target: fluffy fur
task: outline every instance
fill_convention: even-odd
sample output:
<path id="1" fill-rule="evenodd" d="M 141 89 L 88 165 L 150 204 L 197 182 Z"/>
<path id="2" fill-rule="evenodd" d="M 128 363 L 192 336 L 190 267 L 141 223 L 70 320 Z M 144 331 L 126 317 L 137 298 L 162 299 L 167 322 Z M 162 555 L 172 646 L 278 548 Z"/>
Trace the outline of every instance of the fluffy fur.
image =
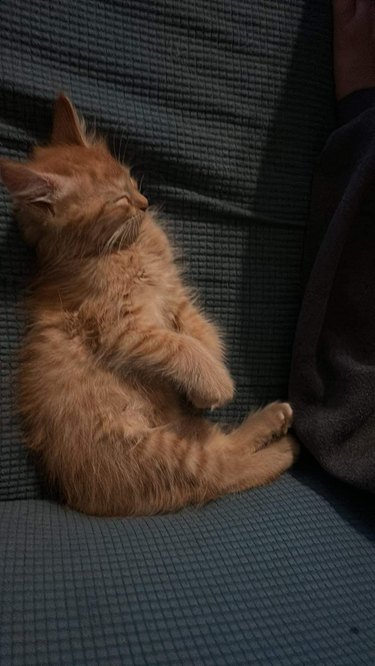
<path id="1" fill-rule="evenodd" d="M 31 159 L 23 164 L 5 160 L 0 161 L 1 176 L 14 201 L 16 213 L 26 241 L 36 248 L 39 269 L 28 299 L 30 325 L 21 351 L 19 403 L 24 422 L 27 446 L 38 455 L 46 477 L 59 488 L 66 503 L 74 509 L 93 515 L 136 515 L 175 510 L 190 503 L 202 503 L 221 495 L 270 482 L 293 463 L 299 448 L 287 433 L 293 414 L 288 403 L 275 403 L 248 417 L 239 428 L 226 433 L 200 416 L 199 409 L 221 406 L 232 399 L 234 387 L 224 361 L 223 344 L 216 329 L 195 306 L 176 268 L 171 247 L 163 230 L 157 225 L 128 168 L 113 159 L 103 140 L 88 136 L 71 102 L 61 94 L 56 105 L 51 145 L 36 148 Z"/>

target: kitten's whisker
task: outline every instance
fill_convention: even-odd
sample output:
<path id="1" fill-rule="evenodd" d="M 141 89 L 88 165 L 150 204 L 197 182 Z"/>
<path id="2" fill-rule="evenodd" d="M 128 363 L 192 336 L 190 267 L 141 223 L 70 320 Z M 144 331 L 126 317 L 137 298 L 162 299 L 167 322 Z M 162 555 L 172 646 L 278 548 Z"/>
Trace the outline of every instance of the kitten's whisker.
<path id="1" fill-rule="evenodd" d="M 123 248 L 124 240 L 125 242 L 127 236 L 129 236 L 129 229 L 133 219 L 134 218 L 130 218 L 123 227 L 120 239 L 118 244 L 118 248 L 121 250 Z"/>
<path id="2" fill-rule="evenodd" d="M 97 121 L 96 114 L 93 118 L 92 123 L 92 131 L 96 137 L 97 131 Z"/>
<path id="3" fill-rule="evenodd" d="M 120 139 L 118 135 L 120 132 L 120 123 L 118 123 L 115 128 L 113 136 L 113 153 L 115 158 L 119 161 L 119 151 Z"/>
<path id="4" fill-rule="evenodd" d="M 117 229 L 108 240 L 105 244 L 103 250 L 105 254 L 110 254 L 116 242 L 120 237 L 124 231 L 124 227 L 126 231 L 126 228 L 127 222 L 126 222 Z"/>
<path id="5" fill-rule="evenodd" d="M 119 124 L 117 124 L 113 129 L 113 134 L 111 131 L 110 138 L 111 153 L 112 153 L 115 158 L 116 156 L 116 150 L 117 142 L 116 135 L 118 131 L 119 127 Z"/>
<path id="6" fill-rule="evenodd" d="M 122 146 L 125 136 L 126 131 L 127 130 L 123 129 L 120 136 L 120 139 L 118 147 L 118 153 L 117 158 L 120 163 L 122 162 Z"/>
<path id="7" fill-rule="evenodd" d="M 121 156 L 120 161 L 123 163 L 125 159 L 126 155 L 126 151 L 128 146 L 129 140 L 129 134 L 126 139 L 125 147 L 123 151 L 121 149 Z"/>
<path id="8" fill-rule="evenodd" d="M 137 218 L 137 214 L 128 220 L 128 221 L 124 228 L 124 233 L 121 238 L 119 247 L 122 248 L 124 242 L 124 238 L 129 237 L 125 240 L 129 241 L 130 232 L 131 226 L 136 219 Z"/>
<path id="9" fill-rule="evenodd" d="M 116 156 L 118 161 L 120 162 L 121 160 L 121 147 L 124 134 L 124 130 L 122 130 L 120 136 L 117 147 L 117 152 Z"/>

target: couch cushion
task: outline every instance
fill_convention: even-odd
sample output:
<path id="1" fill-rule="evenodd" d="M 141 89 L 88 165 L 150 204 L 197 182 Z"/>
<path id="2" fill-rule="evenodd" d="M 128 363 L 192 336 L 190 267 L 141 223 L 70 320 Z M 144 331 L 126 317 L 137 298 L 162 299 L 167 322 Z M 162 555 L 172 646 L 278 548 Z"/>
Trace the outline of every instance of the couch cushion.
<path id="1" fill-rule="evenodd" d="M 2 666 L 50 666 L 66 664 L 135 665 L 276 666 L 335 664 L 342 666 L 372 665 L 375 652 L 374 582 L 374 520 L 369 517 L 368 499 L 315 471 L 311 482 L 311 460 L 269 487 L 220 500 L 201 509 L 187 509 L 177 514 L 145 519 L 97 519 L 72 512 L 45 500 L 0 502 L 0 662 Z"/>
<path id="2" fill-rule="evenodd" d="M 137 173 L 144 174 L 144 188 L 151 201 L 161 203 L 171 230 L 186 259 L 188 279 L 201 288 L 203 305 L 226 329 L 232 370 L 237 381 L 237 399 L 222 416 L 237 420 L 252 405 L 274 398 L 285 397 L 292 341 L 300 294 L 299 273 L 313 162 L 332 124 L 332 99 L 330 69 L 329 7 L 324 0 L 306 4 L 303 0 L 284 2 L 273 0 L 248 0 L 147 3 L 142 0 L 109 3 L 105 0 L 27 3 L 22 0 L 3 0 L 0 5 L 1 32 L 0 131 L 1 154 L 22 159 L 33 142 L 46 139 L 50 128 L 52 99 L 59 89 L 65 89 L 92 123 L 109 135 L 111 145 L 134 162 Z M 0 329 L 1 371 L 0 499 L 40 497 L 39 481 L 20 444 L 20 432 L 14 409 L 16 353 L 23 323 L 18 303 L 33 262 L 14 229 L 4 188 L 0 192 Z"/>

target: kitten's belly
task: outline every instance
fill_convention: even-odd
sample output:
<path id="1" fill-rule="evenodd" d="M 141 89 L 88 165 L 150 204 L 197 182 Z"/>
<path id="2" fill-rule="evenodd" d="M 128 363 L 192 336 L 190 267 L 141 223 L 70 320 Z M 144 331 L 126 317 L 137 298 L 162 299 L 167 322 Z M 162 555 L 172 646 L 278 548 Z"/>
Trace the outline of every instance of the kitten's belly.
<path id="1" fill-rule="evenodd" d="M 124 381 L 125 393 L 133 392 L 142 402 L 142 410 L 146 408 L 147 417 L 152 425 L 163 425 L 175 420 L 186 411 L 186 401 L 183 396 L 179 394 L 173 384 L 165 379 L 156 378 L 146 374 L 138 373 L 132 377 L 127 377 Z"/>
<path id="2" fill-rule="evenodd" d="M 85 440 L 96 437 L 98 430 L 120 428 L 124 435 L 132 435 L 146 428 L 157 426 L 176 420 L 182 412 L 181 398 L 170 384 L 140 376 L 130 376 L 121 379 L 95 362 L 91 354 L 78 338 L 69 339 L 64 332 L 52 328 L 29 336 L 22 351 L 19 382 L 20 386 L 20 410 L 25 420 L 26 432 L 31 448 L 37 449 L 45 445 L 46 437 L 50 443 L 61 439 L 62 433 L 77 440 Z"/>

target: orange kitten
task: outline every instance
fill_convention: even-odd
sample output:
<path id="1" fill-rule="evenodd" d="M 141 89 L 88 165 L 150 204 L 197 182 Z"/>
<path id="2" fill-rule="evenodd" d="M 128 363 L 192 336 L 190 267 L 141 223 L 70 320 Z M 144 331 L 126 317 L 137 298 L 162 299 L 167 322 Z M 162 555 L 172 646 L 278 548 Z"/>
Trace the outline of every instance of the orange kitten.
<path id="1" fill-rule="evenodd" d="M 215 328 L 194 305 L 174 263 L 171 247 L 165 234 L 156 222 L 128 169 L 113 158 L 102 139 L 89 137 L 69 100 L 63 94 L 57 100 L 51 145 L 35 149 L 31 160 L 23 164 L 5 160 L 0 161 L 1 176 L 14 201 L 17 216 L 26 241 L 36 247 L 39 269 L 28 300 L 30 327 L 22 348 L 20 374 L 20 404 L 28 448 L 37 453 L 46 477 L 58 487 L 67 505 L 84 513 L 110 516 L 146 514 L 175 510 L 190 503 L 203 503 L 218 496 L 269 482 L 293 464 L 299 450 L 296 442 L 286 434 L 293 416 L 289 404 L 272 404 L 247 418 L 240 427 L 228 433 L 200 417 L 197 408 L 213 408 L 232 400 L 234 387 L 224 361 L 223 345 Z"/>

